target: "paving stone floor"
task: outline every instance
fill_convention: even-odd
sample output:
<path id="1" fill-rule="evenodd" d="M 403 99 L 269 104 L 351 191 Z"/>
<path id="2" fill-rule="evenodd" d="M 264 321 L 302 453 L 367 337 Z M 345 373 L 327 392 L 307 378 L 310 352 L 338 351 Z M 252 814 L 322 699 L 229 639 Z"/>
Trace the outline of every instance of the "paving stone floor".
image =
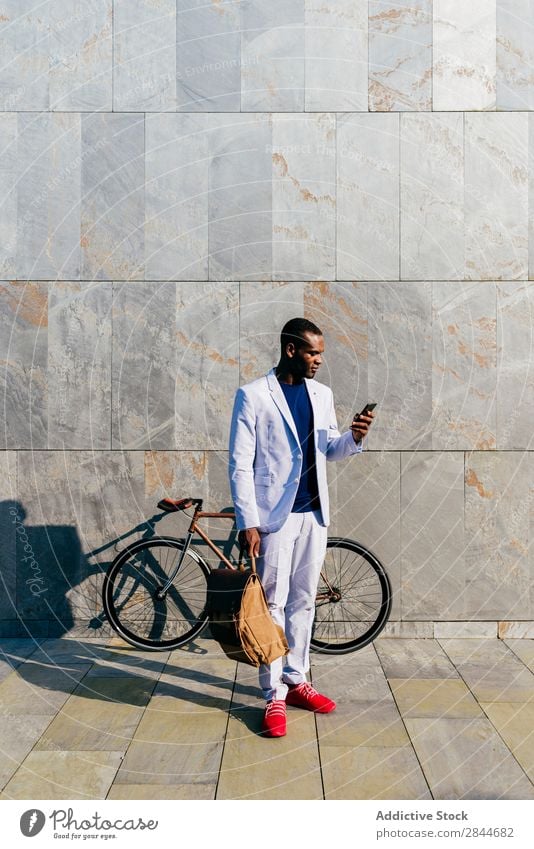
<path id="1" fill-rule="evenodd" d="M 287 737 L 267 740 L 259 735 L 263 704 L 257 684 L 257 670 L 230 662 L 211 639 L 200 639 L 181 652 L 139 652 L 119 640 L 9 639 L 0 640 L 0 799 L 534 799 L 534 640 L 477 638 L 447 639 L 410 639 L 379 637 L 371 647 L 342 657 L 313 656 L 312 677 L 316 686 L 338 700 L 337 711 L 323 717 L 289 707 Z"/>

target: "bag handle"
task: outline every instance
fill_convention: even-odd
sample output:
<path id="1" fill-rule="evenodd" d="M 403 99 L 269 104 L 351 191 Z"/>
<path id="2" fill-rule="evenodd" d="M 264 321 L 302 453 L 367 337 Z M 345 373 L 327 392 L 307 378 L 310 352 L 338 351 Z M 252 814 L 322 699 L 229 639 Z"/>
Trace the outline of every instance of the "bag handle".
<path id="1" fill-rule="evenodd" d="M 245 565 L 245 547 L 240 545 L 240 550 L 238 567 L 240 571 L 245 571 L 246 566 Z M 256 560 L 253 554 L 250 557 L 251 572 L 255 575 L 257 571 L 256 568 Z"/>

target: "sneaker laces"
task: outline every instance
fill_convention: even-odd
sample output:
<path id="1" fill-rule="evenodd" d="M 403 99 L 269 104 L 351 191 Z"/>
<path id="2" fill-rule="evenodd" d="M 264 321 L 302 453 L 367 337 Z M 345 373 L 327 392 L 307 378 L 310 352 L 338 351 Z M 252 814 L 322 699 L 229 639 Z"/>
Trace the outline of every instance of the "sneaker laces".
<path id="1" fill-rule="evenodd" d="M 306 696 L 312 697 L 319 695 L 318 691 L 308 682 L 302 682 L 299 686 L 297 684 L 298 692 Z"/>
<path id="2" fill-rule="evenodd" d="M 272 700 L 266 704 L 266 710 L 265 708 L 266 715 L 281 715 L 285 716 L 286 710 L 285 701 L 279 700 Z"/>

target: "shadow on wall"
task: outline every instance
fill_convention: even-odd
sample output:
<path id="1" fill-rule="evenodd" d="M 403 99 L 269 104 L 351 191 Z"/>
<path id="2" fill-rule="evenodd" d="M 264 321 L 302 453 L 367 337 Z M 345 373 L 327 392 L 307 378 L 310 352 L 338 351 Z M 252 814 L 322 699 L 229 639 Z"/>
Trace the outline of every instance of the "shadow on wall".
<path id="1" fill-rule="evenodd" d="M 19 501 L 2 501 L 0 505 L 0 528 L 3 544 L 0 548 L 0 571 L 3 586 L 0 601 L 0 617 L 3 636 L 59 636 L 71 630 L 76 620 L 89 619 L 94 616 L 96 608 L 96 582 L 94 575 L 102 571 L 103 565 L 93 562 L 83 553 L 76 527 L 56 525 L 26 526 L 26 510 Z"/>
<path id="2" fill-rule="evenodd" d="M 154 516 L 94 550 L 84 553 L 76 527 L 56 525 L 30 526 L 25 525 L 26 512 L 22 504 L 14 500 L 0 501 L 0 573 L 1 581 L 0 604 L 0 637 L 59 637 L 75 629 L 87 636 L 111 635 L 110 627 L 105 620 L 101 602 L 102 577 L 117 555 L 120 545 L 125 539 L 127 544 L 141 538 L 148 539 L 157 535 L 155 525 L 169 514 L 163 512 Z M 235 527 L 227 538 L 213 540 L 229 558 L 236 541 Z M 194 545 L 210 561 L 210 553 L 203 541 L 195 538 Z"/>

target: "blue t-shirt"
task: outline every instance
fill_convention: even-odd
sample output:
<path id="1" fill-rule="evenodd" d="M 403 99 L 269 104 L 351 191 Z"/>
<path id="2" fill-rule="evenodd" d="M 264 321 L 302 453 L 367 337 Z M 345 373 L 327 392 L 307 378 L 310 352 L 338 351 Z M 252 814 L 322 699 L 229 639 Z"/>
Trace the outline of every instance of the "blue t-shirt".
<path id="1" fill-rule="evenodd" d="M 299 438 L 303 460 L 299 484 L 292 512 L 306 512 L 320 509 L 316 471 L 315 458 L 314 431 L 313 412 L 307 389 L 304 382 L 292 385 L 279 382 L 294 420 Z"/>

